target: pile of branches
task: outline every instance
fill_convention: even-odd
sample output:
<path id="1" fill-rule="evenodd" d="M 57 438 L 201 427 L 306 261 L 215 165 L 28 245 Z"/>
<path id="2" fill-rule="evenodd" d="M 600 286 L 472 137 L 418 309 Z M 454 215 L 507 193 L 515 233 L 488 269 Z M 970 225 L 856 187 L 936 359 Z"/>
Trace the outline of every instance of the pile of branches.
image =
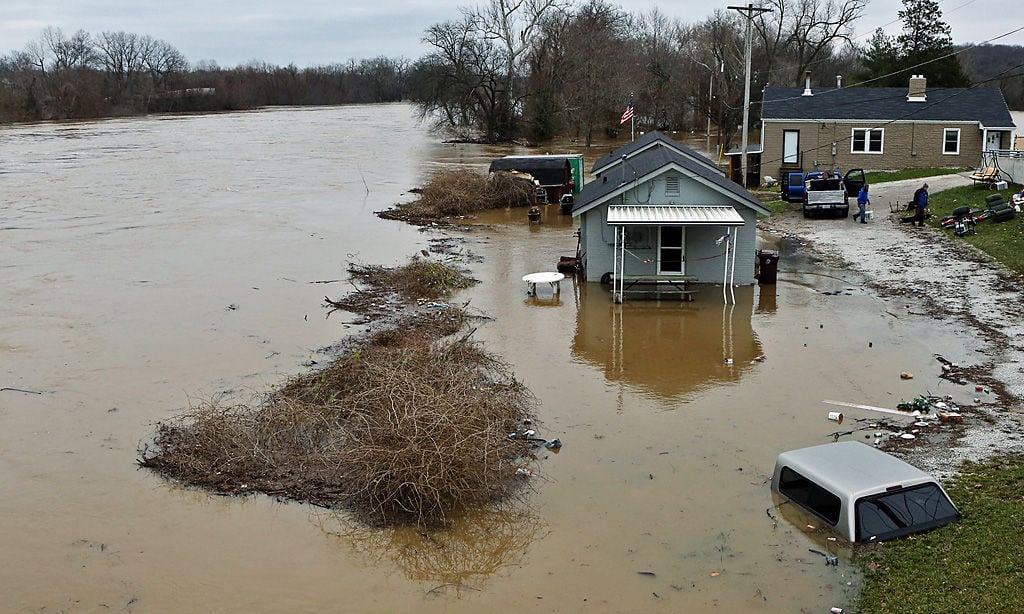
<path id="1" fill-rule="evenodd" d="M 378 212 L 381 218 L 402 220 L 414 223 L 427 223 L 445 218 L 466 216 L 482 210 L 533 205 L 535 201 L 535 184 L 528 176 L 505 172 L 498 172 L 487 176 L 465 169 L 443 169 L 436 172 L 419 191 L 419 198 L 412 202 L 399 205 L 394 209 Z"/>
<path id="2" fill-rule="evenodd" d="M 454 292 L 472 286 L 476 281 L 463 272 L 445 263 L 415 256 L 406 264 L 400 267 L 390 268 L 377 265 L 350 263 L 348 270 L 355 291 L 337 300 L 325 297 L 325 306 L 362 315 L 366 321 L 387 317 L 405 308 L 411 301 L 424 302 L 447 298 Z M 461 318 L 461 312 L 452 312 L 451 317 Z"/>
<path id="3" fill-rule="evenodd" d="M 186 483 L 229 494 L 257 492 L 329 507 L 349 509 L 371 524 L 443 524 L 453 512 L 516 493 L 523 482 L 515 477 L 530 457 L 527 441 L 507 436 L 528 420 L 535 400 L 504 363 L 475 343 L 465 331 L 467 317 L 460 307 L 447 306 L 417 309 L 389 327 L 351 342 L 341 356 L 323 369 L 297 377 L 277 391 L 249 404 L 223 405 L 216 400 L 196 406 L 177 419 L 159 424 L 152 442 L 141 450 L 139 464 Z"/>

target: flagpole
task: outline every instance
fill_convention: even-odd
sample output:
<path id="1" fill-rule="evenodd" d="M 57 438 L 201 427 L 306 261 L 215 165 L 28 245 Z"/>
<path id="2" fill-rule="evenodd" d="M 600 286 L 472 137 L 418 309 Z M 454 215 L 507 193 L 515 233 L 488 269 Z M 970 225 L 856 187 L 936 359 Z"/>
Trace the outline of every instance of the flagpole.
<path id="1" fill-rule="evenodd" d="M 635 117 L 631 117 L 630 119 L 631 125 L 631 142 L 635 140 Z"/>

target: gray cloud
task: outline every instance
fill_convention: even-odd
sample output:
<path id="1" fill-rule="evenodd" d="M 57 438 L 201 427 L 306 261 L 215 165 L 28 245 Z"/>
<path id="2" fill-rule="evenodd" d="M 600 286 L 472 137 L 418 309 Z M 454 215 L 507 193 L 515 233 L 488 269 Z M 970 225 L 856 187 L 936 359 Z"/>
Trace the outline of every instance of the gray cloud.
<path id="1" fill-rule="evenodd" d="M 432 24 L 459 17 L 458 7 L 477 3 L 439 0 L 383 0 L 355 3 L 348 1 L 302 1 L 286 3 L 275 0 L 220 1 L 180 0 L 173 2 L 130 2 L 123 0 L 80 0 L 72 3 L 65 0 L 7 0 L 0 26 L 0 54 L 22 49 L 48 26 L 60 27 L 67 35 L 81 28 L 92 33 L 121 30 L 154 36 L 172 44 L 192 61 L 213 60 L 226 67 L 254 60 L 275 64 L 318 65 L 379 56 L 417 58 L 428 50 L 420 41 L 424 30 Z M 955 42 L 980 42 L 1024 24 L 1024 0 L 1014 0 L 946 0 L 941 3 L 945 21 L 951 25 Z M 629 12 L 646 13 L 656 6 L 666 16 L 689 22 L 699 21 L 728 4 L 710 5 L 704 0 L 677 0 L 657 3 L 650 0 L 625 0 L 617 3 Z M 865 42 L 875 28 L 884 25 L 888 33 L 897 33 L 901 26 L 896 13 L 903 6 L 899 0 L 873 0 L 858 27 L 858 42 Z M 1009 44 L 1024 44 L 1024 33 L 1018 33 L 995 42 Z"/>

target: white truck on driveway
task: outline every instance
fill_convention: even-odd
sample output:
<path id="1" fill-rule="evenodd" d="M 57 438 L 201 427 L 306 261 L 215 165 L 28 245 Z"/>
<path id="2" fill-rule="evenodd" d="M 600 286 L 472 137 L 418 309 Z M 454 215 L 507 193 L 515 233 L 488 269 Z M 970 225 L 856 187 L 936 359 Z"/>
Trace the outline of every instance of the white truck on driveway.
<path id="1" fill-rule="evenodd" d="M 813 214 L 832 213 L 844 218 L 849 215 L 850 203 L 850 197 L 855 198 L 861 187 L 865 182 L 863 169 L 853 169 L 842 176 L 839 171 L 824 171 L 808 173 L 805 183 L 805 189 L 803 199 L 803 217 L 809 217 Z"/>

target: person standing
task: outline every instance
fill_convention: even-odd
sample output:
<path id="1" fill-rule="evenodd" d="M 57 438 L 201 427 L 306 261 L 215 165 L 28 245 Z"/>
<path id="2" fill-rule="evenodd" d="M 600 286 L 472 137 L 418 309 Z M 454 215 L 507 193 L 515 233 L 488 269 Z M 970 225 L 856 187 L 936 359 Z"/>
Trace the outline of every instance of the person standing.
<path id="1" fill-rule="evenodd" d="M 868 185 L 866 182 L 860 190 L 857 197 L 858 212 L 852 217 L 855 222 L 859 216 L 861 224 L 866 224 L 866 208 L 870 201 L 868 195 Z"/>
<path id="2" fill-rule="evenodd" d="M 915 208 L 915 215 L 912 220 L 912 224 L 916 224 L 920 227 L 924 227 L 925 211 L 928 201 L 928 184 L 924 183 L 922 187 L 915 191 L 913 201 Z"/>

